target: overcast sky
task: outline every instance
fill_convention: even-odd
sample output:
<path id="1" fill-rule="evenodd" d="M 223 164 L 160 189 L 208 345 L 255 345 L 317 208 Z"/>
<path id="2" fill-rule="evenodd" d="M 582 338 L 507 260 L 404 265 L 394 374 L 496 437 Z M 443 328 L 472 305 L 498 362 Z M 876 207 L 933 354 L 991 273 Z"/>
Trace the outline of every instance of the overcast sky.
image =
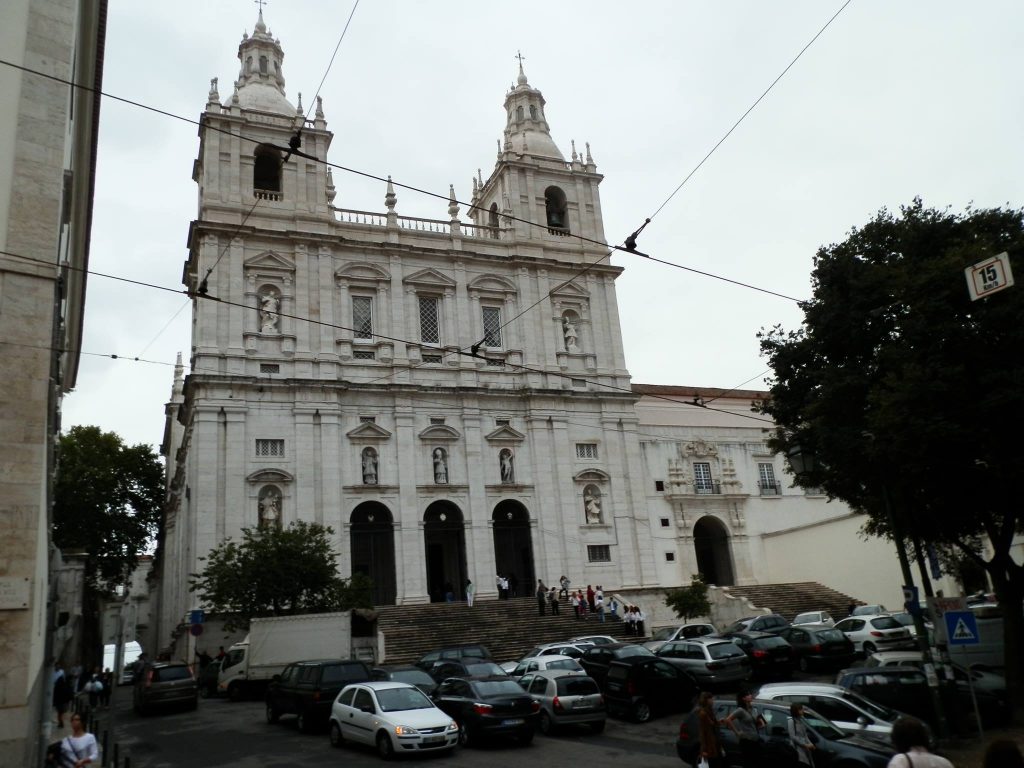
<path id="1" fill-rule="evenodd" d="M 657 209 L 843 4 L 842 0 L 806 2 L 656 2 L 520 0 L 516 3 L 362 0 L 321 91 L 333 143 L 329 161 L 443 193 L 453 184 L 460 199 L 468 201 L 476 168 L 489 175 L 504 124 L 503 97 L 517 75 L 515 53 L 521 50 L 530 84 L 542 90 L 553 137 L 565 155 L 588 140 L 598 167 L 607 238 L 619 243 Z M 853 1 L 644 230 L 638 246 L 655 257 L 799 298 L 808 297 L 812 257 L 819 246 L 838 241 L 884 206 L 895 209 L 919 194 L 929 206 L 1021 206 L 1024 45 L 1024 3 Z M 620 253 L 619 304 L 628 367 L 636 383 L 762 388 L 765 364 L 758 354 L 757 330 L 780 323 L 794 329 L 802 317 L 794 302 Z M 190 176 L 199 145 L 196 126 L 107 99 L 102 106 L 90 269 L 180 290 L 189 222 L 197 215 L 197 189 Z M 82 361 L 76 390 L 64 400 L 64 427 L 93 423 L 136 442 L 159 445 L 177 352 L 188 362 L 190 309 L 184 296 L 95 276 L 89 276 Z M 103 90 L 197 120 L 214 76 L 226 101 L 238 72 L 237 43 L 256 24 L 257 8 L 244 0 L 162 3 L 110 0 Z M 270 0 L 264 19 L 283 47 L 288 98 L 311 103 L 353 4 L 349 0 Z M 384 186 L 335 170 L 338 207 L 383 211 Z M 429 197 L 399 190 L 398 214 L 445 219 L 447 205 Z"/>

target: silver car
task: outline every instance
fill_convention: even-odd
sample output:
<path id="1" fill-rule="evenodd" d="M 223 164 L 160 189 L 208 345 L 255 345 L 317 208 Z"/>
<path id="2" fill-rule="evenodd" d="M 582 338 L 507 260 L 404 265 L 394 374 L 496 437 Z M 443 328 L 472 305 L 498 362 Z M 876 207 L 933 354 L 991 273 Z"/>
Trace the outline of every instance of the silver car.
<path id="1" fill-rule="evenodd" d="M 605 729 L 606 713 L 604 699 L 596 682 L 590 677 L 576 673 L 552 670 L 535 672 L 524 676 L 519 682 L 535 701 L 540 704 L 539 727 L 543 733 L 549 734 L 561 727 L 572 725 L 588 725 L 594 733 L 600 733 Z"/>
<path id="2" fill-rule="evenodd" d="M 903 713 L 882 706 L 854 692 L 837 685 L 812 683 L 775 683 L 763 685 L 756 694 L 757 698 L 790 704 L 799 703 L 825 717 L 847 732 L 858 733 L 885 740 L 889 738 L 893 724 Z"/>
<path id="3" fill-rule="evenodd" d="M 656 655 L 688 673 L 701 685 L 717 685 L 746 681 L 751 676 L 751 667 L 749 659 L 745 652 L 732 641 L 718 637 L 703 637 L 694 639 L 666 642 L 656 651 Z"/>

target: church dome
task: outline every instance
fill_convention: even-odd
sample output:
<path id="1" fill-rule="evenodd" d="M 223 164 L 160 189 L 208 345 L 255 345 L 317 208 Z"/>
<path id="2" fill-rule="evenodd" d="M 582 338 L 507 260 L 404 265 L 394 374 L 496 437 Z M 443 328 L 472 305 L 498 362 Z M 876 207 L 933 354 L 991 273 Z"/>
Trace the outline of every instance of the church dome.
<path id="1" fill-rule="evenodd" d="M 261 9 L 252 36 L 244 34 L 238 50 L 241 67 L 236 83 L 238 103 L 240 108 L 294 117 L 296 109 L 285 96 L 282 66 L 284 55 L 280 43 L 266 28 Z"/>
<path id="2" fill-rule="evenodd" d="M 544 111 L 545 100 L 541 92 L 530 86 L 520 63 L 517 85 L 508 92 L 505 101 L 507 120 L 505 131 L 505 143 L 506 149 L 519 153 L 565 162 L 565 158 L 551 137 Z"/>
<path id="3" fill-rule="evenodd" d="M 243 84 L 238 90 L 238 104 L 243 109 L 279 114 L 292 117 L 296 114 L 296 109 L 288 100 L 279 88 L 257 81 Z"/>

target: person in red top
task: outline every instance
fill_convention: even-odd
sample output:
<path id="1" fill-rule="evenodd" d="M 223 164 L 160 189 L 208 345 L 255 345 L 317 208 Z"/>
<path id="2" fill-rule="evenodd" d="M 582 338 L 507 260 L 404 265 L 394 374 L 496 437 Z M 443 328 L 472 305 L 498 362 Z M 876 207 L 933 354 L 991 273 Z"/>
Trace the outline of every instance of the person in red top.
<path id="1" fill-rule="evenodd" d="M 589 612 L 594 612 L 595 608 L 594 600 L 595 596 L 595 592 L 590 584 L 589 586 L 588 584 L 586 592 L 587 603 Z"/>

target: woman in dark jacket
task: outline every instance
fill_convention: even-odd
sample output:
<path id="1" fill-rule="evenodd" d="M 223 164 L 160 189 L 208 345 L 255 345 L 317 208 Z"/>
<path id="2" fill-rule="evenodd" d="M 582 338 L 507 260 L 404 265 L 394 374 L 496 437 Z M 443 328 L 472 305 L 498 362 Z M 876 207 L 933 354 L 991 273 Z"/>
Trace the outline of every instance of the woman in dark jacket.
<path id="1" fill-rule="evenodd" d="M 698 709 L 698 729 L 700 749 L 700 757 L 705 758 L 710 768 L 720 768 L 725 765 L 719 734 L 720 721 L 715 716 L 712 693 L 705 691 L 700 694 Z"/>

